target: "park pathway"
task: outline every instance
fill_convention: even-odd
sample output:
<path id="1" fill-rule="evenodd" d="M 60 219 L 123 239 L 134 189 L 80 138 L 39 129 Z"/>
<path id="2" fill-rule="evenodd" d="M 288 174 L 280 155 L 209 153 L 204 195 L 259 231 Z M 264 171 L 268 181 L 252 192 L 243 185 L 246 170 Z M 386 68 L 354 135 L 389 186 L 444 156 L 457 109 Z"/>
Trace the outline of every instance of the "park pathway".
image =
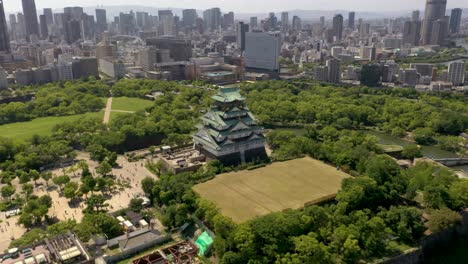
<path id="1" fill-rule="evenodd" d="M 110 117 L 112 109 L 112 102 L 113 98 L 111 97 L 109 97 L 107 101 L 104 117 L 103 122 L 104 124 L 108 124 L 110 120 Z"/>

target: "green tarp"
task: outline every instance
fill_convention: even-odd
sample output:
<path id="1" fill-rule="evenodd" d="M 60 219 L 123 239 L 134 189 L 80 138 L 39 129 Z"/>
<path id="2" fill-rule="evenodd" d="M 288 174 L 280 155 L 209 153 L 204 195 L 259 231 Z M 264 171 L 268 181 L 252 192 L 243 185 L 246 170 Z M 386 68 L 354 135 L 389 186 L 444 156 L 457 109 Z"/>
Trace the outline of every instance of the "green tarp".
<path id="1" fill-rule="evenodd" d="M 198 255 L 201 256 L 205 256 L 205 255 L 207 251 L 211 246 L 213 244 L 213 240 L 206 231 L 199 236 L 195 243 L 198 248 L 199 248 L 199 252 Z"/>

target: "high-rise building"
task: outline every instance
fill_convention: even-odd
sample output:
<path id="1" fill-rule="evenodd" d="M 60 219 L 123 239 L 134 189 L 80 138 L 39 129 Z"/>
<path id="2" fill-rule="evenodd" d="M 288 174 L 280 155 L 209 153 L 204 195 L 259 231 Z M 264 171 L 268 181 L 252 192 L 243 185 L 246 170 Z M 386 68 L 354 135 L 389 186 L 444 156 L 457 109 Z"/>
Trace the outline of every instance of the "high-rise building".
<path id="1" fill-rule="evenodd" d="M 82 19 L 84 12 L 83 8 L 81 7 L 76 6 L 74 7 L 65 7 L 64 10 L 65 20 L 67 21 L 74 20 L 78 21 L 82 20 Z"/>
<path id="2" fill-rule="evenodd" d="M 448 75 L 447 80 L 457 86 L 459 85 L 463 85 L 464 84 L 465 70 L 465 66 L 464 62 L 453 62 L 449 64 Z"/>
<path id="3" fill-rule="evenodd" d="M 48 30 L 47 18 L 46 15 L 40 15 L 39 18 L 40 24 L 41 38 L 44 39 L 48 38 L 49 35 Z"/>
<path id="4" fill-rule="evenodd" d="M 281 31 L 283 32 L 287 32 L 289 29 L 289 13 L 287 12 L 282 12 L 281 15 Z"/>
<path id="5" fill-rule="evenodd" d="M 148 38 L 146 41 L 147 46 L 154 46 L 158 49 L 163 50 L 169 50 L 170 54 L 170 58 L 175 61 L 189 61 L 192 56 L 192 45 L 190 40 L 186 40 L 173 37 L 160 37 L 158 38 Z"/>
<path id="6" fill-rule="evenodd" d="M 414 10 L 412 13 L 412 21 L 420 21 L 420 11 L 418 10 Z"/>
<path id="7" fill-rule="evenodd" d="M 293 18 L 292 25 L 292 29 L 296 31 L 301 31 L 302 29 L 302 23 L 301 19 L 297 16 L 294 16 Z"/>
<path id="8" fill-rule="evenodd" d="M 198 18 L 197 11 L 194 9 L 184 9 L 182 12 L 182 17 L 183 25 L 186 27 L 194 27 L 196 24 L 197 16 Z"/>
<path id="9" fill-rule="evenodd" d="M 3 0 L 0 0 L 0 52 L 9 52 L 10 50 L 10 43 L 8 31 L 4 9 Z"/>
<path id="10" fill-rule="evenodd" d="M 427 0 L 426 5 L 424 18 L 422 26 L 422 31 L 421 36 L 422 34 L 421 43 L 424 45 L 428 45 L 437 44 L 433 42 L 434 39 L 438 40 L 439 37 L 433 39 L 433 33 L 441 33 L 439 28 L 437 28 L 438 32 L 434 32 L 436 21 L 446 18 L 445 17 L 447 2 L 447 0 Z M 440 21 L 439 24 L 440 27 Z"/>
<path id="11" fill-rule="evenodd" d="M 43 11 L 44 16 L 45 14 L 46 20 L 47 25 L 52 25 L 54 23 L 53 18 L 53 12 L 51 8 L 44 8 Z"/>
<path id="12" fill-rule="evenodd" d="M 66 21 L 64 24 L 65 40 L 68 44 L 72 44 L 81 38 L 81 25 L 80 21 L 74 20 L 70 20 L 72 21 Z"/>
<path id="13" fill-rule="evenodd" d="M 348 28 L 353 29 L 355 28 L 355 12 L 350 12 L 348 16 Z"/>
<path id="14" fill-rule="evenodd" d="M 340 79 L 341 74 L 340 69 L 340 60 L 338 59 L 333 58 L 326 61 L 326 66 L 328 69 L 328 79 L 327 77 L 328 82 L 335 83 L 340 83 Z"/>
<path id="15" fill-rule="evenodd" d="M 217 30 L 220 28 L 221 22 L 221 12 L 220 8 L 210 8 L 212 9 L 205 10 L 203 13 L 203 18 L 205 22 L 205 27 L 208 31 L 212 32 Z"/>
<path id="16" fill-rule="evenodd" d="M 24 16 L 26 33 L 27 40 L 32 35 L 40 36 L 39 35 L 39 28 L 38 17 L 36 7 L 35 0 L 22 0 L 22 4 Z"/>
<path id="17" fill-rule="evenodd" d="M 139 56 L 139 63 L 143 70 L 148 71 L 152 71 L 155 69 L 155 65 L 158 61 L 157 58 L 158 50 L 153 46 L 148 46 L 140 51 Z"/>
<path id="18" fill-rule="evenodd" d="M 406 21 L 404 25 L 403 34 L 403 43 L 406 44 L 410 44 L 413 46 L 418 46 L 421 38 L 421 22 L 419 21 Z"/>
<path id="19" fill-rule="evenodd" d="M 337 14 L 339 15 L 334 16 L 333 21 L 333 36 L 334 36 L 336 41 L 341 41 L 343 36 L 343 17 L 341 14 Z"/>
<path id="20" fill-rule="evenodd" d="M 223 19 L 223 28 L 225 29 L 232 28 L 234 25 L 234 13 L 232 12 L 228 12 L 230 13 L 224 14 Z"/>
<path id="21" fill-rule="evenodd" d="M 458 8 L 454 8 L 456 9 L 452 9 L 450 19 L 450 33 L 454 34 L 459 33 L 461 24 L 462 13 L 462 9 Z"/>
<path id="22" fill-rule="evenodd" d="M 107 21 L 106 10 L 104 9 L 97 9 L 95 10 L 96 16 L 96 33 L 99 35 L 106 31 L 107 31 Z"/>
<path id="23" fill-rule="evenodd" d="M 284 26 L 289 26 L 289 13 L 287 12 L 282 12 L 281 15 L 281 24 L 284 28 Z"/>
<path id="24" fill-rule="evenodd" d="M 281 47 L 281 39 L 279 34 L 275 33 L 274 34 L 257 32 L 250 32 L 246 33 L 245 52 L 246 67 L 251 68 L 264 70 L 271 71 L 279 71 L 279 59 Z"/>
<path id="25" fill-rule="evenodd" d="M 258 28 L 258 18 L 256 17 L 250 17 L 250 30 L 252 30 Z"/>
<path id="26" fill-rule="evenodd" d="M 245 22 L 239 22 L 237 25 L 237 44 L 238 48 L 242 51 L 245 51 L 245 43 L 246 33 L 249 32 L 249 25 L 245 24 L 243 23 Z"/>
<path id="27" fill-rule="evenodd" d="M 4 90 L 8 88 L 8 82 L 7 78 L 8 74 L 0 65 L 0 90 Z M 3 1 L 1 0 L 0 0 L 1 3 Z"/>
<path id="28" fill-rule="evenodd" d="M 320 23 L 322 26 L 323 28 L 325 25 L 325 16 L 321 16 L 320 19 Z"/>
<path id="29" fill-rule="evenodd" d="M 432 30 L 430 44 L 433 45 L 445 46 L 447 43 L 448 33 L 449 21 L 449 17 L 446 16 L 445 18 L 439 19 L 434 22 L 433 21 Z"/>
<path id="30" fill-rule="evenodd" d="M 136 23 L 137 27 L 141 29 L 145 29 L 149 24 L 149 14 L 146 12 L 136 12 Z"/>
<path id="31" fill-rule="evenodd" d="M 174 21 L 174 16 L 171 10 L 160 10 L 158 11 L 159 23 L 159 27 L 160 35 L 167 35 L 165 36 L 171 35 L 176 35 Z"/>

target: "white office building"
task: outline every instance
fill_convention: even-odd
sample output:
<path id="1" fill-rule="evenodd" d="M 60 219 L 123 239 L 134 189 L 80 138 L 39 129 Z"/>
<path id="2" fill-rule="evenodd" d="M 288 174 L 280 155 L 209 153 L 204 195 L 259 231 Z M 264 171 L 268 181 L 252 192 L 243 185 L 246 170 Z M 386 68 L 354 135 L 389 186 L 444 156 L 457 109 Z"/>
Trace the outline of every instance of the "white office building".
<path id="1" fill-rule="evenodd" d="M 447 79 L 448 81 L 453 83 L 453 85 L 457 86 L 462 85 L 464 84 L 465 70 L 465 64 L 462 62 L 453 62 L 449 64 L 448 75 Z"/>
<path id="2" fill-rule="evenodd" d="M 246 34 L 245 55 L 246 67 L 264 70 L 275 71 L 279 71 L 279 59 L 281 48 L 281 38 L 279 33 L 248 32 Z"/>

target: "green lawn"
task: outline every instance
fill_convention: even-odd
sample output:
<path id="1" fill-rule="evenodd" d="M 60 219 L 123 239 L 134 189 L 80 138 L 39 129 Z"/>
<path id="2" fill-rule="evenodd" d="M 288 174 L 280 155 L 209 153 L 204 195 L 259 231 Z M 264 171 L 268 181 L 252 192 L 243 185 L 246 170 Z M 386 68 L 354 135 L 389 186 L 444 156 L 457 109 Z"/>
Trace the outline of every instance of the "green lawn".
<path id="1" fill-rule="evenodd" d="M 43 136 L 51 134 L 53 127 L 58 124 L 66 122 L 78 120 L 84 117 L 96 117 L 103 118 L 104 113 L 102 110 L 101 112 L 91 113 L 69 116 L 54 117 L 50 117 L 38 118 L 31 121 L 2 125 L 0 127 L 0 135 L 4 137 L 11 138 L 17 141 L 25 140 L 30 138 L 35 134 Z"/>
<path id="2" fill-rule="evenodd" d="M 138 111 L 143 110 L 148 107 L 152 106 L 155 103 L 152 101 L 138 98 L 120 97 L 114 97 L 113 100 L 112 106 L 112 110 L 129 111 Z"/>
<path id="3" fill-rule="evenodd" d="M 288 209 L 295 209 L 333 199 L 341 186 L 341 181 L 350 176 L 345 173 L 320 161 L 310 158 L 304 158 L 283 162 L 277 162 L 262 168 L 249 171 L 243 171 L 221 174 L 214 179 L 204 183 L 196 185 L 193 189 L 204 198 L 213 202 L 219 207 L 222 213 L 240 223 L 256 217 L 268 214 L 272 212 L 278 212 Z"/>

